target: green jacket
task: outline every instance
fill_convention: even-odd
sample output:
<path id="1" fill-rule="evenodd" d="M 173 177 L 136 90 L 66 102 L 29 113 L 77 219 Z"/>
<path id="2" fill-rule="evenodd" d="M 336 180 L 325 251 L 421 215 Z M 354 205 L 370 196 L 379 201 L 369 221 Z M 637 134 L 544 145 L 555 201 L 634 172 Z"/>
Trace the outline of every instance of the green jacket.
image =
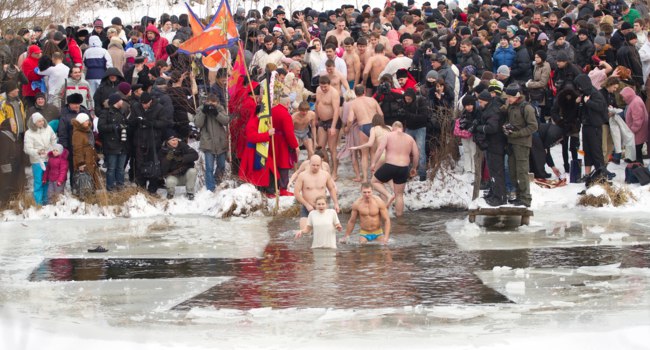
<path id="1" fill-rule="evenodd" d="M 508 122 L 514 126 L 515 130 L 507 136 L 509 144 L 518 145 L 529 147 L 532 147 L 532 134 L 537 131 L 538 127 L 535 110 L 533 106 L 526 102 L 522 109 L 522 106 L 523 101 L 513 105 L 508 105 L 507 109 L 508 113 Z"/>
<path id="2" fill-rule="evenodd" d="M 628 13 L 628 14 L 622 16 L 622 20 L 629 23 L 629 24 L 633 26 L 635 20 L 641 17 L 639 13 L 636 9 L 631 8 Z"/>

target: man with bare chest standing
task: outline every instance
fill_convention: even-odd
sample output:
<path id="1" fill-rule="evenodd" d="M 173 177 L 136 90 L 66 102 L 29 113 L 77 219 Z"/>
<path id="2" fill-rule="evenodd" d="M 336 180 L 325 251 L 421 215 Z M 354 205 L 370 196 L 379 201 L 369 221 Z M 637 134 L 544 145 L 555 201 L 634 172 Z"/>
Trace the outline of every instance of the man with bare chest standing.
<path id="1" fill-rule="evenodd" d="M 404 207 L 403 193 L 407 181 L 410 176 L 414 176 L 417 172 L 419 153 L 415 140 L 403 131 L 403 124 L 397 120 L 392 126 L 392 130 L 380 143 L 375 154 L 372 159 L 371 170 L 375 173 L 372 182 L 373 187 L 386 199 L 387 207 L 395 200 L 395 213 L 398 217 L 403 215 Z M 384 150 L 386 162 L 378 169 L 374 169 Z M 394 193 L 392 196 L 383 185 L 392 180 Z M 409 163 L 412 164 L 409 172 Z"/>
<path id="2" fill-rule="evenodd" d="M 346 127 L 348 128 L 352 127 L 355 119 L 359 127 L 360 144 L 363 144 L 367 142 L 370 135 L 370 131 L 372 127 L 372 119 L 377 114 L 384 116 L 381 108 L 376 99 L 365 96 L 365 88 L 359 85 L 354 88 L 356 98 L 349 102 L 349 114 Z M 361 159 L 362 171 L 362 182 L 367 182 L 369 155 L 368 148 L 362 148 L 361 151 L 362 155 Z"/>
<path id="3" fill-rule="evenodd" d="M 309 170 L 301 173 L 296 180 L 294 191 L 295 198 L 301 204 L 300 217 L 300 230 L 304 229 L 307 223 L 307 219 L 310 211 L 314 210 L 317 198 L 326 194 L 326 188 L 334 204 L 334 209 L 340 213 L 335 185 L 329 173 L 321 168 L 322 160 L 319 155 L 313 155 L 310 159 Z"/>
<path id="4" fill-rule="evenodd" d="M 315 110 L 318 121 L 318 139 L 317 137 L 318 146 L 322 148 L 327 162 L 332 165 L 332 178 L 336 181 L 337 175 L 338 162 L 337 155 L 337 148 L 340 130 L 342 126 L 340 118 L 340 95 L 338 91 L 331 87 L 329 77 L 325 76 L 320 76 L 319 81 L 319 86 L 316 92 L 316 103 Z M 325 147 L 329 148 L 330 158 L 326 154 Z"/>
<path id="5" fill-rule="evenodd" d="M 387 244 L 390 236 L 391 223 L 386 204 L 377 196 L 373 195 L 372 185 L 368 183 L 364 183 L 361 188 L 362 196 L 353 203 L 352 208 L 351 215 L 346 227 L 345 235 L 341 240 L 342 243 L 347 242 L 358 218 L 360 222 L 360 235 L 359 242 L 363 244 L 376 240 L 383 244 Z M 382 220 L 384 225 L 382 226 Z"/>

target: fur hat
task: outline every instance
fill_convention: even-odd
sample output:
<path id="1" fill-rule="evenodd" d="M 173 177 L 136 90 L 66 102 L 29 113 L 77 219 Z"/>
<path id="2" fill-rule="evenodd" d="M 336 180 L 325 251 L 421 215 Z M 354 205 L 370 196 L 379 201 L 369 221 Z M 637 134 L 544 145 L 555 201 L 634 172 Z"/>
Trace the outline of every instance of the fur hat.
<path id="1" fill-rule="evenodd" d="M 87 121 L 91 119 L 90 118 L 86 113 L 80 113 L 76 116 L 75 120 L 80 124 L 82 124 Z"/>
<path id="2" fill-rule="evenodd" d="M 79 104 L 83 103 L 83 96 L 80 94 L 78 93 L 74 93 L 70 95 L 66 98 L 67 104 Z"/>
<path id="3" fill-rule="evenodd" d="M 33 124 L 36 124 L 37 121 L 41 119 L 45 120 L 44 116 L 40 113 L 38 112 L 32 113 L 31 120 Z"/>

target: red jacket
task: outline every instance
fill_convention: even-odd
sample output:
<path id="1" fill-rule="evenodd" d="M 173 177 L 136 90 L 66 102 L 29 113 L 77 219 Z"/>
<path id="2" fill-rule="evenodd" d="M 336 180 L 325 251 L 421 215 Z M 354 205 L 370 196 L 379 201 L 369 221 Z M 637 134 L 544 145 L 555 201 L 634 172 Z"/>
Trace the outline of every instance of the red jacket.
<path id="1" fill-rule="evenodd" d="M 239 105 L 231 104 L 230 113 L 235 114 L 239 114 L 239 116 L 231 121 L 230 126 L 231 141 L 236 153 L 236 157 L 240 159 L 243 157 L 243 154 L 246 147 L 246 139 L 245 130 L 248 122 L 254 115 L 255 117 L 256 105 L 255 100 L 250 96 L 245 96 Z"/>
<path id="2" fill-rule="evenodd" d="M 269 163 L 273 169 L 272 163 L 274 156 L 276 159 L 276 165 L 278 169 L 289 169 L 293 168 L 290 154 L 299 146 L 297 139 L 294 133 L 294 127 L 292 118 L 286 107 L 283 105 L 279 104 L 271 109 L 272 123 L 275 133 L 272 138 L 272 140 L 275 144 L 270 150 Z"/>
<path id="3" fill-rule="evenodd" d="M 34 69 L 38 67 L 38 63 L 39 59 L 33 58 L 31 53 L 37 52 L 41 52 L 40 48 L 35 45 L 31 45 L 28 50 L 27 56 L 23 62 L 21 68 L 23 72 L 28 80 L 28 83 L 22 85 L 22 96 L 35 96 L 37 92 L 41 92 L 40 89 L 32 90 L 32 82 L 41 80 L 43 77 L 34 72 Z"/>
<path id="4" fill-rule="evenodd" d="M 58 156 L 54 157 L 51 151 L 48 154 L 48 160 L 45 172 L 43 176 L 43 182 L 57 182 L 64 183 L 66 182 L 69 163 L 68 160 L 68 151 L 64 148 L 62 153 Z"/>
<path id="5" fill-rule="evenodd" d="M 72 65 L 75 66 L 81 67 L 83 70 L 83 62 L 82 53 L 80 48 L 77 43 L 74 39 L 70 38 L 69 40 L 68 38 L 68 48 L 66 52 L 65 52 L 69 58 L 67 57 L 66 56 L 65 60 L 71 60 Z M 65 62 L 63 63 L 67 63 L 69 62 Z"/>
<path id="6" fill-rule="evenodd" d="M 156 26 L 152 25 L 148 25 L 146 29 L 145 34 L 143 40 L 144 43 L 149 45 L 152 49 L 154 53 L 155 60 L 167 60 L 168 56 L 167 51 L 166 53 L 166 48 L 169 44 L 167 38 L 161 37 L 159 32 Z M 157 35 L 153 41 L 149 41 L 147 37 L 146 32 L 150 32 L 149 31 L 153 32 Z"/>
<path id="7" fill-rule="evenodd" d="M 269 186 L 269 168 L 272 168 L 272 161 L 269 157 L 266 162 L 266 165 L 260 169 L 255 169 L 256 159 L 256 144 L 262 142 L 268 142 L 270 139 L 268 132 L 264 133 L 258 133 L 259 119 L 254 113 L 249 119 L 246 125 L 245 132 L 245 136 L 246 146 L 242 154 L 241 162 L 239 172 L 240 179 L 256 186 L 265 187 Z"/>

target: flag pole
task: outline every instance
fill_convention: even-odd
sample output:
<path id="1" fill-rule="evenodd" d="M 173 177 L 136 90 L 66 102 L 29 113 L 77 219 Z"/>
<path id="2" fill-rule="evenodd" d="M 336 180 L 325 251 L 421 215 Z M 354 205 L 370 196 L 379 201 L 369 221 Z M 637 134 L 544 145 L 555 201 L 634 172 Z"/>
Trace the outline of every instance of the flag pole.
<path id="1" fill-rule="evenodd" d="M 277 164 L 276 160 L 277 156 L 275 150 L 275 131 L 270 140 L 271 144 L 271 148 L 273 155 L 273 168 L 274 178 L 275 196 L 275 200 L 276 204 L 273 211 L 273 216 L 276 216 L 278 214 L 279 206 L 279 198 L 278 175 Z M 271 85 L 271 79 L 272 75 L 269 71 L 269 78 L 267 81 L 267 88 L 269 92 L 269 119 L 270 127 L 274 130 L 271 108 L 272 110 L 273 102 L 271 96 L 272 96 L 271 92 L 273 88 Z M 275 81 L 273 78 L 273 84 Z"/>

